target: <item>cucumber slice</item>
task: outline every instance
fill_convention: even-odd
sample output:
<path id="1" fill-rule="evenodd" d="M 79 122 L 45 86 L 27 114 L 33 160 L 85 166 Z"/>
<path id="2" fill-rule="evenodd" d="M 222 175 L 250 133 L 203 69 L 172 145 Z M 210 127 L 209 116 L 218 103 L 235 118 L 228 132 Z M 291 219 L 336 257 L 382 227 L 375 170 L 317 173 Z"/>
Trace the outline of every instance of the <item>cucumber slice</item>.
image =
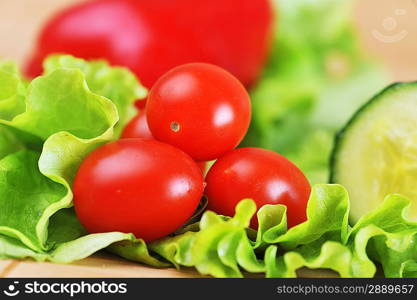
<path id="1" fill-rule="evenodd" d="M 352 222 L 356 222 L 362 215 L 373 210 L 382 203 L 386 195 L 394 193 L 401 194 L 413 200 L 409 212 L 409 218 L 417 221 L 417 81 L 409 83 L 398 83 L 390 86 L 372 99 L 360 109 L 337 135 L 331 161 L 331 173 L 330 182 L 343 184 L 347 189 L 350 195 L 351 209 L 350 217 Z"/>

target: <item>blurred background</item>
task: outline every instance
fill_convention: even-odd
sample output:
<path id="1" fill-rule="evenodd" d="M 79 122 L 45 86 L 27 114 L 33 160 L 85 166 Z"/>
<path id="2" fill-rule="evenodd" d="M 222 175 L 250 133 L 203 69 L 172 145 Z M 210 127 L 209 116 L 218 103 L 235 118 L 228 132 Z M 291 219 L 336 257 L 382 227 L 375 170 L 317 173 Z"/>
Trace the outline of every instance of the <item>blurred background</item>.
<path id="1" fill-rule="evenodd" d="M 269 57 L 258 80 L 249 86 L 253 105 L 253 119 L 250 131 L 243 145 L 264 147 L 285 155 L 297 164 L 307 175 L 312 183 L 326 182 L 328 177 L 328 160 L 332 148 L 334 135 L 345 123 L 361 104 L 391 82 L 417 80 L 417 0 L 271 0 L 276 15 Z M 0 59 L 13 60 L 23 67 L 37 48 L 37 37 L 46 21 L 62 9 L 84 0 L 1 0 L 0 5 Z M 193 5 L 202 4 L 195 0 Z"/>
<path id="2" fill-rule="evenodd" d="M 417 1 L 409 0 L 347 0 L 354 3 L 352 19 L 359 32 L 362 46 L 372 54 L 379 57 L 387 66 L 394 80 L 412 80 L 417 78 Z M 0 50 L 0 58 L 5 59 L 12 59 L 22 64 L 34 46 L 34 42 L 41 27 L 50 16 L 71 4 L 85 2 L 85 0 L 1 0 L 0 5 L 0 35 L 1 39 Z M 401 41 L 385 43 L 380 41 L 373 34 L 373 30 L 379 30 L 383 35 L 392 36 L 405 30 L 409 33 Z"/>

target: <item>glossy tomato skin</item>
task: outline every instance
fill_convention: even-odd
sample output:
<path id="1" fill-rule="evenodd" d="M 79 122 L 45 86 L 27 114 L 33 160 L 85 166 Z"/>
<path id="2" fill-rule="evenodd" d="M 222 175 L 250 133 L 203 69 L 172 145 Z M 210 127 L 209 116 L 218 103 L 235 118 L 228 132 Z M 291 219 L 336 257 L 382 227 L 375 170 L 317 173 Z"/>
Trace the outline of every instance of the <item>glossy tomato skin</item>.
<path id="1" fill-rule="evenodd" d="M 142 110 L 127 124 L 122 133 L 121 138 L 136 138 L 153 139 L 153 137 L 148 125 L 146 118 L 146 111 Z"/>
<path id="2" fill-rule="evenodd" d="M 104 145 L 91 153 L 80 166 L 74 182 L 74 200 L 75 210 L 80 221 L 88 231 L 93 233 L 117 231 L 132 233 L 148 242 L 165 236 L 173 232 L 186 222 L 193 214 L 199 203 L 204 189 L 203 178 L 201 172 L 195 163 L 188 155 L 173 147 L 154 140 L 136 139 L 124 139 Z"/>
<path id="3" fill-rule="evenodd" d="M 172 68 L 181 64 L 199 61 L 216 64 L 230 71 L 246 85 L 252 84 L 260 74 L 267 55 L 271 38 L 272 12 L 271 5 L 268 0 L 199 0 L 197 4 L 196 0 L 93 0 L 70 7 L 58 14 L 46 24 L 39 37 L 36 49 L 26 68 L 26 73 L 32 77 L 39 75 L 43 58 L 52 53 L 65 53 L 88 59 L 104 58 L 112 64 L 125 66 L 135 72 L 145 86 L 150 88 L 159 77 Z"/>
<path id="4" fill-rule="evenodd" d="M 144 109 L 146 106 L 146 104 L 147 98 L 143 99 L 140 99 L 135 101 L 135 104 L 134 104 L 137 109 L 140 110 Z"/>
<path id="5" fill-rule="evenodd" d="M 242 84 L 232 75 L 226 71 L 216 66 L 202 63 L 193 63 L 176 67 L 161 77 L 155 84 L 149 94 L 146 108 L 146 112 L 149 128 L 156 139 L 177 147 L 187 153 L 197 161 L 207 161 L 215 159 L 236 147 L 244 137 L 248 129 L 251 116 L 251 107 L 249 95 Z"/>
<path id="6" fill-rule="evenodd" d="M 294 226 L 306 220 L 306 209 L 311 189 L 308 181 L 302 172 L 292 163 L 281 155 L 267 150 L 256 148 L 239 148 L 228 153 L 217 161 L 211 168 L 206 177 L 207 186 L 205 192 L 208 198 L 208 209 L 227 216 L 233 216 L 235 212 L 235 207 L 241 199 L 250 198 L 256 202 L 258 209 L 267 204 L 283 204 L 287 206 L 288 227 Z M 252 228 L 257 228 L 257 220 L 255 216 L 251 223 Z"/>
<path id="7" fill-rule="evenodd" d="M 147 123 L 145 110 L 142 110 L 130 121 L 124 129 L 121 136 L 122 139 L 131 138 L 136 138 L 153 139 L 152 133 L 150 131 L 149 127 Z M 197 162 L 197 164 L 203 174 L 205 174 L 207 170 L 207 163 L 203 161 L 204 162 Z"/>

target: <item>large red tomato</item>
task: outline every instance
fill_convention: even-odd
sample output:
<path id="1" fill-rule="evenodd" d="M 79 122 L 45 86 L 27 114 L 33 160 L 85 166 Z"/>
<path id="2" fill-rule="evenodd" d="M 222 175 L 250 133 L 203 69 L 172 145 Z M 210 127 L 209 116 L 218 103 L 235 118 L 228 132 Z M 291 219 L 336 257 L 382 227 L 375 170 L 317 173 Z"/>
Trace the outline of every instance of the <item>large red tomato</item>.
<path id="1" fill-rule="evenodd" d="M 214 65 L 199 63 L 193 63 L 176 67 L 160 78 L 151 90 L 147 100 L 146 113 L 148 124 L 153 136 L 158 140 L 176 146 L 198 161 L 209 161 L 217 158 L 226 152 L 231 150 L 239 144 L 247 132 L 251 116 L 251 107 L 249 95 L 242 84 L 233 75 Z"/>
<path id="2" fill-rule="evenodd" d="M 74 204 L 78 218 L 88 231 L 92 233 L 118 231 L 132 233 L 146 241 L 151 241 L 167 235 L 173 232 L 186 222 L 192 215 L 199 203 L 204 189 L 204 182 L 202 174 L 195 162 L 187 155 L 181 151 L 171 146 L 154 140 L 138 139 L 123 139 L 103 146 L 92 152 L 81 165 L 76 176 L 74 184 Z"/>
<path id="3" fill-rule="evenodd" d="M 268 0 L 93 0 L 67 9 L 58 14 L 47 23 L 41 32 L 36 49 L 27 67 L 27 74 L 33 77 L 41 73 L 41 63 L 44 57 L 52 53 L 67 53 L 86 59 L 100 58 L 107 59 L 111 64 L 126 66 L 136 73 L 145 86 L 150 88 L 159 77 L 170 69 L 181 64 L 200 61 L 219 65 L 232 73 L 246 85 L 252 84 L 260 74 L 268 51 L 272 18 L 271 6 Z"/>
<path id="4" fill-rule="evenodd" d="M 291 227 L 300 223 L 306 220 L 306 208 L 310 193 L 310 185 L 308 181 L 301 171 L 292 163 L 281 155 L 267 150 L 256 148 L 240 148 L 226 154 L 217 161 L 211 168 L 206 177 L 207 186 L 206 189 L 206 194 L 208 198 L 208 208 L 220 214 L 229 216 L 233 216 L 235 211 L 235 207 L 241 199 L 250 198 L 256 202 L 258 209 L 267 204 L 283 204 L 287 206 L 288 225 Z M 257 220 L 255 216 L 252 220 L 252 227 L 257 228 Z"/>

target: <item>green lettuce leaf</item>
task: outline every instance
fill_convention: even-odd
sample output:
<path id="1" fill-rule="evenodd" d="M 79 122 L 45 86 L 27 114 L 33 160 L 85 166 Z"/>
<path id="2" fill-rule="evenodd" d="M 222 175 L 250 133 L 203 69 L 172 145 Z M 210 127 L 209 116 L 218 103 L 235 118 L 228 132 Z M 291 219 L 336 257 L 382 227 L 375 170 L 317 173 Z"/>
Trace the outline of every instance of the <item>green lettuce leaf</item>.
<path id="1" fill-rule="evenodd" d="M 18 151 L 21 150 L 26 149 L 24 145 L 14 133 L 10 129 L 5 126 L 0 124 L 0 159 L 1 159 L 8 155 Z"/>
<path id="2" fill-rule="evenodd" d="M 0 63 L 0 119 L 10 120 L 17 115 L 23 112 L 25 108 L 24 95 L 25 97 L 25 85 L 21 80 L 20 75 L 17 68 L 15 64 L 11 63 Z"/>
<path id="3" fill-rule="evenodd" d="M 176 266 L 184 265 L 190 267 L 195 267 L 201 274 L 210 275 L 218 277 L 243 277 L 240 267 L 251 273 L 261 273 L 265 271 L 265 267 L 263 261 L 257 258 L 254 247 L 255 243 L 249 239 L 246 233 L 246 228 L 249 226 L 250 220 L 256 210 L 256 204 L 251 200 L 243 200 L 236 208 L 236 215 L 232 218 L 226 219 L 209 211 L 204 214 L 199 224 L 200 230 L 197 232 L 189 232 L 173 238 L 168 238 L 151 244 L 150 249 L 172 263 Z"/>
<path id="4" fill-rule="evenodd" d="M 280 243 L 288 249 L 293 249 L 300 245 L 305 245 L 320 239 L 341 241 L 346 239 L 348 232 L 349 199 L 346 191 L 342 186 L 336 185 L 317 185 L 312 191 L 308 204 L 307 211 L 308 220 L 305 222 L 288 230 L 285 234 L 274 236 L 270 234 L 265 234 L 263 238 L 269 244 L 275 244 Z"/>
<path id="5" fill-rule="evenodd" d="M 26 105 L 26 111 L 14 117 L 12 121 L 2 120 L 2 123 L 29 133 L 34 135 L 43 140 L 48 139 L 53 134 L 64 131 L 84 139 L 90 139 L 102 134 L 116 123 L 118 119 L 117 112 L 111 101 L 90 91 L 86 85 L 83 73 L 79 70 L 59 69 L 48 75 L 36 78 L 29 85 L 25 101 Z"/>
<path id="6" fill-rule="evenodd" d="M 287 231 L 285 212 L 285 207 L 281 205 L 267 205 L 261 208 L 257 214 L 259 224 L 259 229 L 255 235 L 247 229 L 256 207 L 252 200 L 244 200 L 236 207 L 236 214 L 233 218 L 225 219 L 211 212 L 206 212 L 201 219 L 199 232 L 189 232 L 173 238 L 169 238 L 150 244 L 151 249 L 178 267 L 182 265 L 189 267 L 195 267 L 200 273 L 220 277 L 243 277 L 243 272 L 258 273 L 265 273 L 269 276 L 295 276 L 296 269 L 303 266 L 314 268 L 326 268 L 331 267 L 344 276 L 350 275 L 345 269 L 334 269 L 334 257 L 340 254 L 339 264 L 342 268 L 345 264 L 344 258 L 350 254 L 350 249 L 340 243 L 335 242 L 324 247 L 323 254 L 317 253 L 325 241 L 323 237 L 326 233 L 333 233 L 336 241 L 341 241 L 343 236 L 347 234 L 347 222 L 348 202 L 347 193 L 343 187 L 336 185 L 324 185 L 314 187 L 309 203 L 308 214 L 308 221 Z M 300 245 L 306 245 L 313 248 L 315 252 L 311 251 L 290 252 L 279 258 L 275 257 L 277 250 L 276 246 L 269 246 L 266 251 L 264 245 L 277 244 L 288 249 L 293 249 Z M 280 272 L 273 271 L 276 263 L 285 266 Z M 285 267 L 287 259 L 293 269 Z M 344 248 L 344 255 L 339 251 Z"/>
<path id="7" fill-rule="evenodd" d="M 9 121 L 2 119 L 0 123 L 14 129 L 36 137 L 41 144 L 44 140 L 42 153 L 14 158 L 13 154 L 4 158 L 2 162 L 7 165 L 2 174 L 5 178 L 1 191 L 2 199 L 1 211 L 7 212 L 14 209 L 21 218 L 16 218 L 16 214 L 10 213 L 4 214 L 4 218 L 0 222 L 1 232 L 17 237 L 26 245 L 34 250 L 46 250 L 47 228 L 49 218 L 60 209 L 71 206 L 72 195 L 70 184 L 80 163 L 86 155 L 96 147 L 111 139 L 113 135 L 113 128 L 118 120 L 117 110 L 111 101 L 90 91 L 85 82 L 83 73 L 79 70 L 59 69 L 50 74 L 36 79 L 30 83 L 25 101 L 26 105 L 26 110 Z M 52 192 L 44 181 L 48 178 L 56 183 Z M 4 219 L 14 220 L 13 226 Z M 23 232 L 23 228 L 29 229 L 34 232 Z M 25 211 L 26 214 L 18 213 L 19 210 Z M 36 200 L 34 195 L 38 195 L 40 199 Z M 27 221 L 35 223 L 26 225 Z M 18 223 L 23 227 L 17 229 Z"/>
<path id="8" fill-rule="evenodd" d="M 336 242 L 328 241 L 321 245 L 317 245 L 315 242 L 313 245 L 305 246 L 298 250 L 288 252 L 281 256 L 278 255 L 278 246 L 271 246 L 266 250 L 265 257 L 265 261 L 267 268 L 266 273 L 266 277 L 272 278 L 277 277 L 282 278 L 297 277 L 297 270 L 306 267 L 312 269 L 330 269 L 336 272 L 342 277 L 352 277 L 350 266 L 352 259 L 352 255 L 349 249 L 343 245 Z"/>
<path id="9" fill-rule="evenodd" d="M 416 273 L 413 267 L 417 261 L 417 223 L 407 220 L 407 210 L 411 201 L 399 195 L 389 195 L 385 200 L 381 206 L 376 210 L 362 217 L 356 225 L 352 228 L 349 238 L 351 244 L 358 256 L 366 263 L 372 265 L 371 260 L 379 262 L 382 266 L 385 276 L 390 277 L 415 277 Z"/>
<path id="10" fill-rule="evenodd" d="M 116 106 L 119 116 L 119 122 L 115 129 L 118 135 L 126 123 L 135 115 L 137 111 L 132 105 L 136 100 L 145 98 L 147 95 L 147 90 L 140 83 L 133 73 L 122 67 L 110 67 L 107 62 L 101 60 L 88 62 L 84 60 L 68 55 L 53 55 L 44 60 L 44 68 L 46 75 L 59 68 L 74 69 L 81 70 L 85 76 L 85 79 L 90 90 L 95 93 L 110 99 Z"/>
<path id="11" fill-rule="evenodd" d="M 182 266 L 195 267 L 200 273 L 217 277 L 243 277 L 246 272 L 255 273 L 265 273 L 267 277 L 296 277 L 298 269 L 305 267 L 312 269 L 331 269 L 342 277 L 374 277 L 377 270 L 376 263 L 381 263 L 386 277 L 403 277 L 415 275 L 417 259 L 416 254 L 417 226 L 405 218 L 404 211 L 409 202 L 406 198 L 398 195 L 388 196 L 383 205 L 376 211 L 364 217 L 354 228 L 350 228 L 347 221 L 349 210 L 349 199 L 346 191 L 341 185 L 315 185 L 308 204 L 308 220 L 286 231 L 285 207 L 280 205 L 266 205 L 257 214 L 260 227 L 255 234 L 246 228 L 254 212 L 255 204 L 250 200 L 243 200 L 237 207 L 235 217 L 226 219 L 211 212 L 206 212 L 200 222 L 198 231 L 190 231 L 178 236 L 161 240 L 150 244 L 150 249 L 169 261 L 178 268 Z"/>
<path id="12" fill-rule="evenodd" d="M 67 192 L 63 186 L 52 181 L 40 173 L 37 166 L 39 157 L 38 153 L 27 151 L 22 151 L 7 156 L 0 161 L 0 205 L 1 209 L 0 220 L 0 233 L 5 234 L 20 239 L 25 245 L 34 250 L 41 251 L 45 249 L 46 231 L 44 227 L 51 212 L 49 211 L 53 205 L 61 200 Z"/>
<path id="13" fill-rule="evenodd" d="M 4 235 L 0 235 L 0 259 L 22 259 L 29 258 L 33 259 L 37 261 L 45 261 L 47 256 L 46 254 L 42 253 L 35 252 L 34 250 L 30 249 L 23 244 L 17 239 Z"/>
<path id="14" fill-rule="evenodd" d="M 115 253 L 132 260 L 150 265 L 156 267 L 166 267 L 170 265 L 151 256 L 150 257 L 145 244 L 139 245 L 137 240 L 132 235 L 118 232 L 109 232 L 111 233 L 89 234 L 67 242 L 58 244 L 48 252 L 38 252 L 28 248 L 18 240 L 7 236 L 0 235 L 0 259 L 17 259 L 30 258 L 40 262 L 45 261 L 62 264 L 69 263 L 88 257 L 94 253 L 111 245 L 111 249 L 116 249 Z M 132 245 L 126 255 L 122 253 L 127 245 Z"/>

